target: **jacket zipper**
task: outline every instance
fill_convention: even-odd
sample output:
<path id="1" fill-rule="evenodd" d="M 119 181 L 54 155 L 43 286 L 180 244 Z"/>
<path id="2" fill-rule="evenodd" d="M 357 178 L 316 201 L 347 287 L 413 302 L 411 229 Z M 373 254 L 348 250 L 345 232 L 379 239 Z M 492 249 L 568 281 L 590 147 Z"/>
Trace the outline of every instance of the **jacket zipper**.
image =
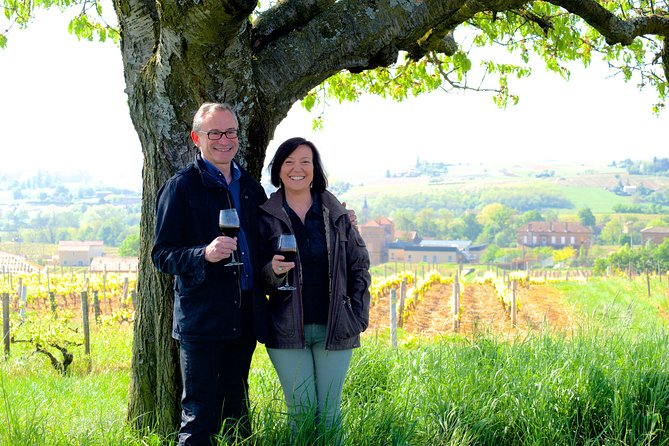
<path id="1" fill-rule="evenodd" d="M 334 239 L 335 237 L 334 244 L 332 244 L 332 229 L 330 224 L 329 209 L 323 204 L 323 215 L 326 239 L 326 245 L 328 257 L 328 275 L 329 285 L 328 290 L 329 308 L 328 323 L 326 329 L 326 342 L 325 349 L 330 351 L 330 348 L 334 342 L 334 327 L 335 317 L 337 313 L 337 307 L 338 303 L 334 302 L 333 289 L 333 284 L 334 264 L 336 260 L 335 252 L 338 248 L 338 231 L 335 230 Z"/>
<path id="2" fill-rule="evenodd" d="M 299 249 L 295 258 L 296 268 L 299 272 L 297 288 L 299 289 L 294 292 L 297 292 L 299 297 L 298 301 L 299 305 L 300 314 L 299 315 L 298 334 L 302 347 L 302 349 L 306 349 L 306 342 L 304 330 L 304 317 L 303 313 L 302 292 L 302 273 L 299 260 Z M 281 209 L 285 217 L 284 224 L 285 222 L 293 235 L 295 233 L 290 221 L 290 217 L 285 209 L 282 204 Z"/>

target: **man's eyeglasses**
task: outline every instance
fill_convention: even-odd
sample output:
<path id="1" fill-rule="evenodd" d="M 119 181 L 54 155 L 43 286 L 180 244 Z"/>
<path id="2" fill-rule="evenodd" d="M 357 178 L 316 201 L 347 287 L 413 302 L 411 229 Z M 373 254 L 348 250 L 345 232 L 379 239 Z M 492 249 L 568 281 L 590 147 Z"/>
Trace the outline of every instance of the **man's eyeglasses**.
<path id="1" fill-rule="evenodd" d="M 205 132 L 200 130 L 200 133 L 206 134 L 209 140 L 219 140 L 225 135 L 227 139 L 236 139 L 238 135 L 238 129 L 229 129 L 225 131 L 214 130 Z"/>

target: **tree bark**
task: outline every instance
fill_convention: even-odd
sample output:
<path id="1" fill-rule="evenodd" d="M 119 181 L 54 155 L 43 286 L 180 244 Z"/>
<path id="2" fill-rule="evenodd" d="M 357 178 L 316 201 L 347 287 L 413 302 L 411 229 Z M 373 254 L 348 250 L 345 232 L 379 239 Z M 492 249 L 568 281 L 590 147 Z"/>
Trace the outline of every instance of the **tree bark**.
<path id="1" fill-rule="evenodd" d="M 256 0 L 164 0 L 114 0 L 121 36 L 121 45 L 130 114 L 143 149 L 143 196 L 140 238 L 140 262 L 128 418 L 134 427 L 168 435 L 178 427 L 180 387 L 177 346 L 171 335 L 173 297 L 172 278 L 155 271 L 150 258 L 155 222 L 155 203 L 158 190 L 170 176 L 193 161 L 196 151 L 189 139 L 193 115 L 203 101 L 230 102 L 238 116 L 240 125 L 240 148 L 237 160 L 259 179 L 268 143 L 293 104 L 333 74 L 345 69 L 357 72 L 394 63 L 402 49 L 416 58 L 435 48 L 453 52 L 453 29 L 483 11 L 502 11 L 521 8 L 533 2 L 513 0 L 286 0 L 261 15 L 254 25 L 248 20 L 256 5 Z M 608 20 L 604 12 L 587 2 L 588 9 L 573 1 L 564 0 L 552 2 L 589 14 L 597 29 L 613 41 L 627 42 L 627 36 L 645 28 Z M 666 26 L 661 18 L 656 18 L 648 27 Z"/>

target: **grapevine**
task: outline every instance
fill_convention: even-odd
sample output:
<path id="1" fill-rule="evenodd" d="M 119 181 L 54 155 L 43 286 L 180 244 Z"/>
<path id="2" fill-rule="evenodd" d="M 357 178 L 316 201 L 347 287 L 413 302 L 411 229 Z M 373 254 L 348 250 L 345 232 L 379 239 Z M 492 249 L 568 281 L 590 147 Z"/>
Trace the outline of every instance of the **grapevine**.
<path id="1" fill-rule="evenodd" d="M 418 280 L 414 287 L 407 290 L 406 300 L 407 304 L 404 314 L 405 319 L 409 318 L 425 295 L 430 288 L 436 284 L 448 284 L 453 283 L 453 279 L 450 277 L 445 277 L 436 271 L 431 271 L 425 278 Z"/>
<path id="2" fill-rule="evenodd" d="M 119 314 L 114 317 L 120 320 L 133 320 L 135 311 L 131 308 L 131 292 L 135 289 L 137 281 L 137 274 L 132 272 L 122 273 L 92 273 L 88 272 L 82 273 L 73 272 L 44 274 L 40 272 L 31 273 L 3 274 L 0 278 L 0 293 L 6 293 L 15 299 L 19 292 L 18 286 L 19 282 L 26 288 L 26 306 L 33 307 L 49 299 L 52 292 L 54 299 L 61 298 L 64 303 L 72 302 L 71 306 L 76 307 L 82 292 L 97 293 L 100 300 L 106 300 L 109 304 L 113 300 L 119 301 Z"/>

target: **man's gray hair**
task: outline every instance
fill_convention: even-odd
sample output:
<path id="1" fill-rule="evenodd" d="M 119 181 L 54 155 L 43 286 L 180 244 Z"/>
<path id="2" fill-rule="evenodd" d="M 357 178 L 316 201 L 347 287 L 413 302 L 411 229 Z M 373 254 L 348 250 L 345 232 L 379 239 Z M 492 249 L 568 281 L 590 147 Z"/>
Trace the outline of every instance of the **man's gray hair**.
<path id="1" fill-rule="evenodd" d="M 233 116 L 235 120 L 236 125 L 238 126 L 238 122 L 236 114 L 230 105 L 226 103 L 218 103 L 206 102 L 201 105 L 195 115 L 193 121 L 192 130 L 197 131 L 201 130 L 201 125 L 204 119 L 208 116 L 217 111 L 222 111 L 226 110 L 230 112 Z"/>

